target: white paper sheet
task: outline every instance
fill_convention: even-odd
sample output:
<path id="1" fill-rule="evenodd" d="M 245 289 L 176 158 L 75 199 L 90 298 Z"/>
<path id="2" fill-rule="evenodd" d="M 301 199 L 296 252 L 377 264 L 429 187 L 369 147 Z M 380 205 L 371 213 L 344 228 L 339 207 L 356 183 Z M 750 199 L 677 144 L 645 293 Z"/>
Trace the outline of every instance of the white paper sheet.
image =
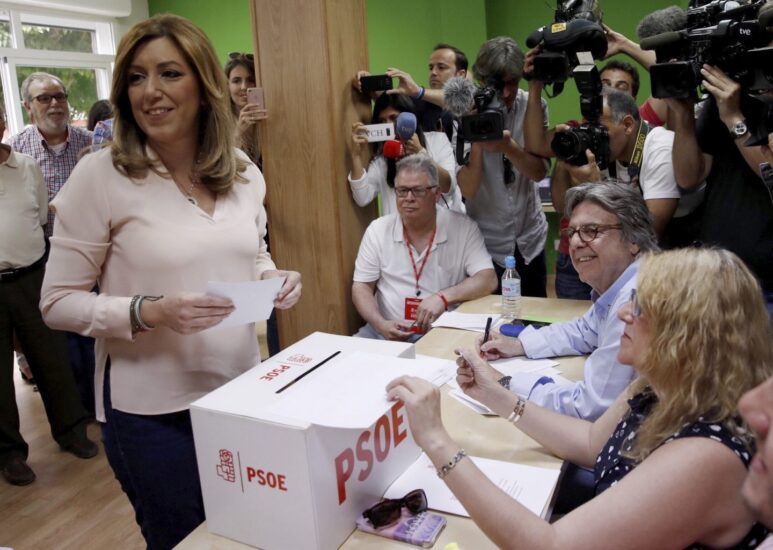
<path id="1" fill-rule="evenodd" d="M 246 324 L 268 319 L 273 309 L 273 303 L 286 278 L 278 277 L 257 281 L 231 282 L 208 282 L 206 291 L 208 295 L 231 298 L 235 306 L 235 310 L 223 321 L 207 330 L 214 330 L 221 328 Z"/>
<path id="2" fill-rule="evenodd" d="M 439 376 L 431 381 L 436 385 L 441 386 L 455 378 L 457 367 L 455 361 L 444 359 L 434 357 L 420 354 L 416 354 L 415 361 L 419 361 L 428 368 L 437 368 L 440 372 Z"/>
<path id="3" fill-rule="evenodd" d="M 474 314 L 454 312 L 445 312 L 432 323 L 433 328 L 440 327 L 455 328 L 479 332 L 484 332 L 489 317 L 492 317 L 492 331 L 500 318 L 500 315 L 484 314 Z"/>
<path id="4" fill-rule="evenodd" d="M 366 428 L 393 406 L 394 402 L 387 400 L 385 388 L 390 381 L 402 375 L 411 375 L 430 381 L 443 380 L 446 376 L 444 361 L 436 359 L 432 362 L 399 358 L 361 352 L 354 352 L 335 358 L 284 391 L 280 400 L 269 409 L 270 413 L 319 425 L 346 428 Z"/>
<path id="5" fill-rule="evenodd" d="M 545 511 L 554 491 L 561 471 L 476 457 L 467 457 L 473 460 L 476 465 L 494 484 L 535 514 L 542 516 Z M 468 517 L 468 513 L 443 481 L 437 477 L 435 468 L 427 456 L 423 453 L 415 463 L 389 487 L 384 496 L 388 498 L 401 498 L 410 491 L 419 488 L 424 489 L 430 508 L 436 510 Z"/>

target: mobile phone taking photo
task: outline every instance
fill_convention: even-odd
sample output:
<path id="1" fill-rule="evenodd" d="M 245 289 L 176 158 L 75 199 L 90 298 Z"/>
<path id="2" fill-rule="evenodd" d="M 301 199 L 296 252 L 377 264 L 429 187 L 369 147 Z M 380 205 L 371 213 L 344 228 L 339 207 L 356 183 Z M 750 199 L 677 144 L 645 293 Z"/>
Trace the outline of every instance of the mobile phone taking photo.
<path id="1" fill-rule="evenodd" d="M 394 123 L 384 123 L 382 124 L 363 125 L 367 132 L 367 138 L 368 142 L 381 142 L 394 139 L 395 134 Z"/>
<path id="2" fill-rule="evenodd" d="M 361 76 L 360 78 L 361 88 L 362 92 L 382 91 L 392 89 L 393 85 L 392 78 L 384 73 L 380 75 Z"/>
<path id="3" fill-rule="evenodd" d="M 264 98 L 264 92 L 263 88 L 247 88 L 247 100 L 249 104 L 253 104 L 259 106 L 260 109 L 265 109 Z"/>

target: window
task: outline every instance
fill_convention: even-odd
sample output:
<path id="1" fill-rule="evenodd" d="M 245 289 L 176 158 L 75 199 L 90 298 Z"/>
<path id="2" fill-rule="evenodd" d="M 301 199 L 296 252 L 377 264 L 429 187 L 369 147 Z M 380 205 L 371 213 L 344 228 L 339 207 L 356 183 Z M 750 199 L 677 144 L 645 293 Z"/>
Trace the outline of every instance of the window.
<path id="1" fill-rule="evenodd" d="M 73 124 L 85 126 L 88 110 L 96 100 L 108 97 L 115 50 L 112 23 L 108 18 L 82 19 L 50 11 L 5 9 L 0 8 L 0 99 L 6 110 L 8 131 L 12 134 L 21 130 L 29 121 L 28 114 L 22 106 L 23 99 L 20 94 L 21 83 L 31 73 L 39 71 L 51 73 L 61 79 L 67 89 Z"/>

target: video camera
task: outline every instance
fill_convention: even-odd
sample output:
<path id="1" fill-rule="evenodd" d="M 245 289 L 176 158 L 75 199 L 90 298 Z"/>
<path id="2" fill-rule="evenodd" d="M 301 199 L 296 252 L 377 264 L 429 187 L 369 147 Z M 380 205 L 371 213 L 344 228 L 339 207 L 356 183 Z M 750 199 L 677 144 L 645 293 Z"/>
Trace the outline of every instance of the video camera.
<path id="1" fill-rule="evenodd" d="M 608 42 L 605 32 L 601 25 L 602 12 L 596 0 L 558 0 L 553 25 L 542 27 L 532 32 L 526 40 L 526 45 L 530 48 L 540 47 L 540 53 L 535 56 L 533 73 L 526 77 L 535 79 L 548 84 L 553 84 L 553 96 L 560 94 L 563 89 L 563 83 L 569 78 L 571 70 L 579 64 L 577 53 L 585 51 L 590 52 L 594 59 L 601 59 L 606 55 Z"/>
<path id="2" fill-rule="evenodd" d="M 555 133 L 550 147 L 559 159 L 573 165 L 580 166 L 588 163 L 586 150 L 590 149 L 596 158 L 596 162 L 601 170 L 606 169 L 610 160 L 609 137 L 607 128 L 599 123 L 603 110 L 602 82 L 597 68 L 594 64 L 583 64 L 576 67 L 572 73 L 580 95 L 580 105 L 582 114 L 586 121 L 578 127 Z"/>
<path id="3" fill-rule="evenodd" d="M 773 47 L 767 47 L 773 35 L 768 28 L 773 21 L 773 8 L 761 9 L 767 0 L 750 0 L 744 3 L 734 0 L 714 0 L 707 3 L 693 2 L 685 13 L 687 25 L 684 29 L 657 34 L 640 41 L 642 49 L 655 51 L 658 63 L 651 66 L 650 71 L 653 96 L 659 98 L 685 98 L 692 97 L 702 80 L 700 70 L 704 64 L 716 65 L 747 91 L 759 91 L 773 86 L 773 80 L 770 69 L 773 65 Z"/>
<path id="4" fill-rule="evenodd" d="M 504 127 L 504 117 L 505 107 L 495 86 L 489 85 L 478 89 L 473 83 L 463 77 L 456 76 L 448 80 L 443 88 L 446 110 L 452 114 L 459 122 L 459 129 L 457 135 L 456 157 L 458 165 L 464 164 L 464 141 L 471 142 L 494 141 L 502 139 Z M 470 113 L 473 106 L 476 112 Z"/>

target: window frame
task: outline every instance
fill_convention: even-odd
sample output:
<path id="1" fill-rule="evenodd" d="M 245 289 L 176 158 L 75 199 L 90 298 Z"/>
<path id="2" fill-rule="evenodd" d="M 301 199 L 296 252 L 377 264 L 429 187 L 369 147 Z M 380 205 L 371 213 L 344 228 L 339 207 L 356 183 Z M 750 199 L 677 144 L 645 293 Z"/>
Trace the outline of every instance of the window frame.
<path id="1" fill-rule="evenodd" d="M 24 128 L 23 103 L 18 82 L 17 67 L 36 66 L 57 68 L 90 69 L 95 70 L 97 98 L 109 98 L 115 54 L 115 20 L 104 17 L 66 14 L 55 10 L 43 10 L 32 7 L 20 8 L 0 2 L 0 10 L 8 13 L 11 30 L 11 46 L 7 48 L 0 48 L 0 80 L 4 91 L 7 128 L 11 136 Z M 25 48 L 22 30 L 22 22 L 26 24 L 77 28 L 95 32 L 94 44 L 98 53 L 73 52 Z"/>

